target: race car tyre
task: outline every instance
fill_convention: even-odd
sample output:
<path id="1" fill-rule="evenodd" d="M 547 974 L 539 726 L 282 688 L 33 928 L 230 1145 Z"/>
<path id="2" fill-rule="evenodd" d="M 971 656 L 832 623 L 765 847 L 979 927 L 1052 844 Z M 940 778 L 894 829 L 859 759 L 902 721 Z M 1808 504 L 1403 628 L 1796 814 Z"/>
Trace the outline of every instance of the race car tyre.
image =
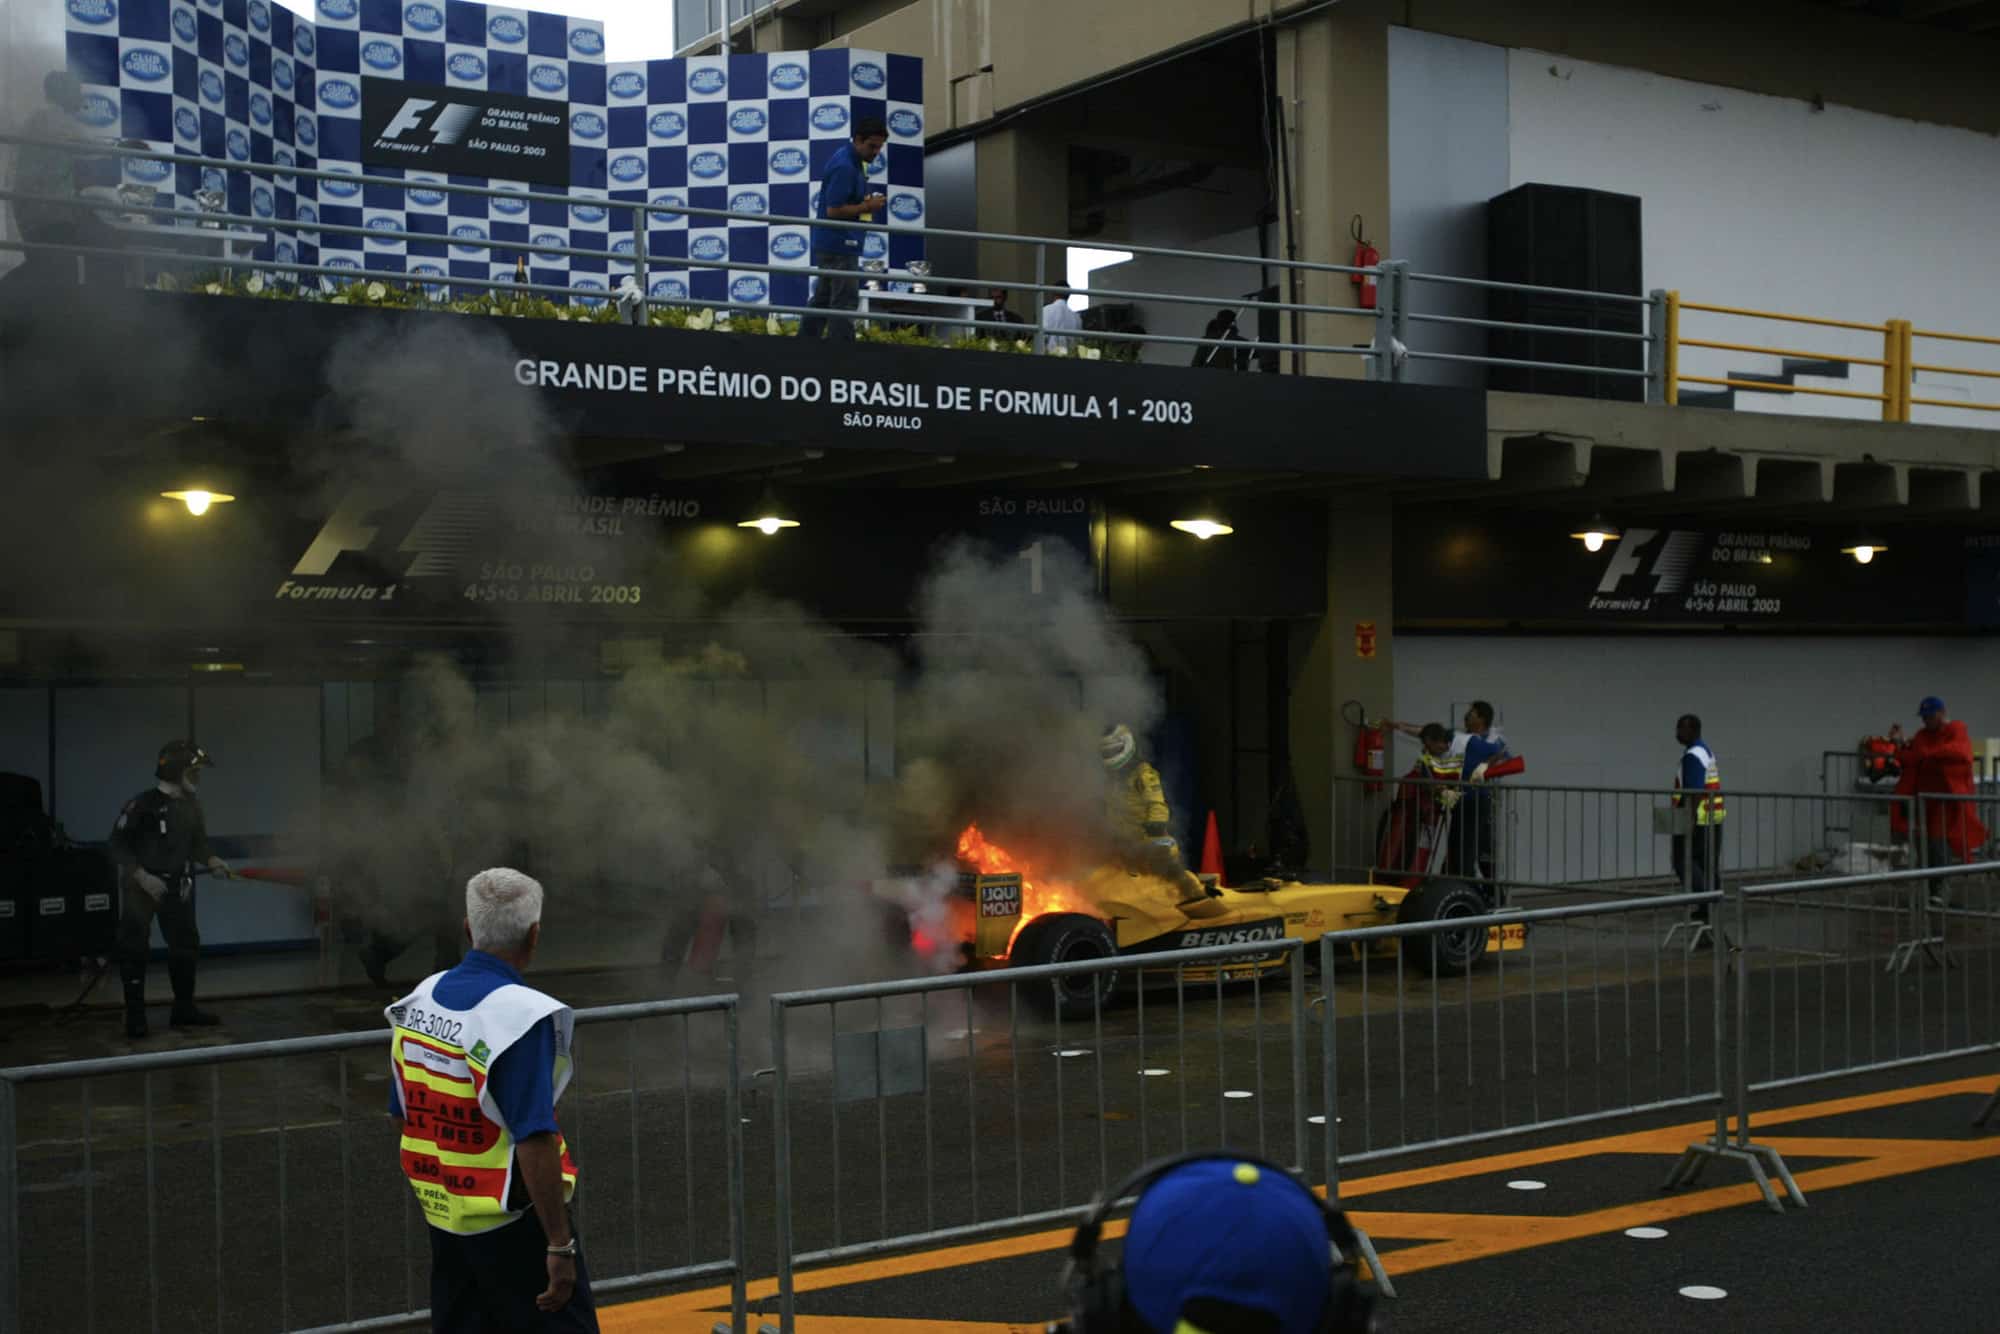
<path id="1" fill-rule="evenodd" d="M 1036 920 L 1023 930 L 1012 954 L 1015 962 L 1028 966 L 1114 958 L 1117 944 L 1109 929 L 1100 920 L 1080 914 L 1058 914 Z M 1057 978 L 1042 986 L 1029 987 L 1025 994 L 1050 1008 L 1058 1018 L 1087 1017 L 1107 1003 L 1115 993 L 1121 975 L 1116 971 Z"/>
<path id="2" fill-rule="evenodd" d="M 1404 938 L 1403 948 L 1415 966 L 1432 975 L 1447 975 L 1466 971 L 1483 959 L 1488 947 L 1488 932 L 1482 928 L 1470 928 L 1460 931 L 1446 931 Z M 1483 893 L 1461 881 L 1435 880 L 1422 885 L 1404 898 L 1398 908 L 1398 923 L 1404 924 L 1484 916 L 1493 910 Z"/>

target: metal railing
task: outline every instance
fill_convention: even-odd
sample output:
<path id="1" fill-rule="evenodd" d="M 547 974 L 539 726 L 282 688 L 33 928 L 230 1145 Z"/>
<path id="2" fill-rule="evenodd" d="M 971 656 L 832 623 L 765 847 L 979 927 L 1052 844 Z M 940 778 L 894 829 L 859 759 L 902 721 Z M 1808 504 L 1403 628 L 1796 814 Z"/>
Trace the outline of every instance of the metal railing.
<path id="1" fill-rule="evenodd" d="M 354 237 L 357 259 L 344 266 L 237 257 L 215 260 L 211 266 L 267 274 L 289 281 L 312 280 L 310 287 L 372 281 L 416 287 L 431 293 L 522 293 L 595 305 L 620 298 L 609 286 L 461 277 L 366 268 L 368 238 L 512 255 L 542 255 L 604 263 L 607 280 L 630 274 L 637 292 L 620 305 L 639 324 L 653 308 L 708 310 L 738 315 L 883 319 L 966 335 L 1027 341 L 1037 353 L 1074 342 L 1292 353 L 1294 373 L 1304 369 L 1304 355 L 1361 358 L 1371 379 L 1401 380 L 1410 360 L 1540 367 L 1646 379 L 1659 399 L 1659 372 L 1436 351 L 1409 345 L 1412 324 L 1550 333 L 1656 344 L 1661 298 L 1605 295 L 1603 300 L 1632 302 L 1654 311 L 1654 329 L 1645 333 L 1555 329 L 1543 324 L 1411 311 L 1407 293 L 1412 282 L 1510 292 L 1579 293 L 1457 276 L 1413 273 L 1405 263 L 1389 261 L 1370 267 L 1122 243 L 1119 248 L 1135 256 L 1207 263 L 1223 272 L 1255 270 L 1260 292 L 1269 273 L 1376 278 L 1377 307 L 1262 299 L 1230 291 L 1202 293 L 1075 287 L 1048 279 L 1049 254 L 1069 247 L 1071 238 L 747 213 L 425 180 L 416 185 L 445 194 L 600 209 L 627 217 L 630 252 L 387 229 L 231 213 L 0 191 L 0 198 L 129 215 L 171 225 L 174 240 L 193 235 L 222 243 L 245 234 Z M 1027 323 L 903 311 L 866 315 L 819 311 L 807 306 L 655 295 L 647 279 L 653 267 L 745 273 L 854 277 L 853 271 L 676 255 L 667 260 L 649 253 L 649 233 L 658 226 L 702 222 L 754 222 L 1027 248 L 1032 252 L 1033 280 L 928 273 L 920 279 L 933 292 L 957 286 L 975 294 L 997 289 L 1030 295 L 1037 315 L 1047 298 L 1072 297 L 1278 314 L 1290 323 L 1290 336 L 1270 341 L 1105 329 L 1046 332 L 1036 317 Z M 407 191 L 414 185 L 405 179 L 105 145 L 88 146 L 0 134 L 0 144 L 36 144 L 92 157 L 127 158 L 229 173 Z M 64 243 L 0 243 L 0 249 L 193 267 L 185 254 L 146 240 L 142 226 L 120 247 Z M 1300 321 L 1351 318 L 1361 339 L 1303 335 Z M 911 275 L 879 271 L 859 273 L 862 280 L 907 280 Z"/>
<path id="2" fill-rule="evenodd" d="M 1404 1155 L 1693 1107 L 1714 1116 L 1673 1170 L 1668 1185 L 1688 1185 L 1718 1159 L 1745 1169 L 1775 1211 L 1806 1202 L 1781 1153 L 1751 1135 L 1757 1098 L 1806 1082 L 2000 1050 L 2000 859 L 1864 875 L 1725 882 L 1706 890 L 1470 913 L 1287 939 L 988 972 L 785 993 L 771 1000 L 770 1193 L 746 1191 L 735 996 L 580 1011 L 580 1023 L 628 1025 L 622 1052 L 594 1034 L 562 1110 L 584 1168 L 576 1216 L 602 1295 L 726 1276 L 734 1330 L 747 1323 L 744 1257 L 752 1223 L 774 1239 L 778 1330 L 793 1329 L 798 1268 L 1064 1221 L 1138 1163 L 1174 1149 L 1238 1147 L 1287 1162 L 1339 1202 L 1344 1170 Z M 386 1094 L 382 1031 L 4 1070 L 0 1081 L 0 1329 L 403 1328 L 419 1320 L 421 1221 L 394 1161 L 394 1125 L 349 1103 Z M 1924 893 L 1932 947 L 1899 967 L 1900 923 L 1878 909 L 1910 893 Z M 262 1064 L 262 1079 L 225 1084 L 225 1071 Z M 700 1252 L 727 1230 L 727 1259 Z M 1363 1262 L 1388 1278 L 1364 1237 Z"/>
<path id="3" fill-rule="evenodd" d="M 1573 787 L 1505 781 L 1474 785 L 1421 779 L 1374 780 L 1341 775 L 1334 778 L 1332 814 L 1334 845 L 1329 868 L 1336 879 L 1397 881 L 1408 877 L 1420 849 L 1444 857 L 1443 874 L 1517 890 L 1599 894 L 1652 893 L 1680 886 L 1682 878 L 1674 858 L 1674 835 L 1685 834 L 1690 808 L 1676 789 Z M 1884 869 L 1895 810 L 1911 815 L 1912 801 L 1881 793 L 1829 791 L 1814 793 L 1744 792 L 1720 789 L 1726 812 L 1719 837 L 1720 869 L 1730 874 L 1769 879 L 1836 867 Z M 1425 838 L 1439 814 L 1439 798 L 1453 799 L 1449 829 L 1440 840 Z M 1429 872 L 1440 873 L 1435 855 Z"/>
<path id="4" fill-rule="evenodd" d="M 1157 956 L 1056 964 L 773 995 L 772 1016 L 775 1197 L 778 1241 L 778 1329 L 790 1334 L 795 1316 L 794 1273 L 799 1267 L 1067 1220 L 1099 1193 L 1157 1154 L 1234 1143 L 1303 1167 L 1307 1149 L 1304 942 L 1279 939 L 1260 955 L 1283 963 L 1268 975 L 1246 964 L 1241 946 L 1177 950 Z M 1213 1061 L 1214 1086 L 1190 1101 L 1189 1075 Z M 1223 1005 L 1225 984 L 1248 991 L 1248 1007 Z M 1266 1014 L 1287 1033 L 1282 1048 L 1266 1034 Z M 1106 1014 L 1114 987 L 1132 1001 Z M 813 1145 L 811 1154 L 794 1153 L 794 1140 Z"/>
<path id="5" fill-rule="evenodd" d="M 425 1323 L 424 1223 L 396 1163 L 399 1130 L 388 1113 L 387 1029 L 365 1032 L 0 1069 L 0 1330 L 313 1330 L 317 1334 L 416 1327 Z M 737 997 L 730 995 L 579 1010 L 576 1023 L 592 1030 L 560 1109 L 565 1137 L 585 1162 L 572 1208 L 599 1295 L 709 1278 L 731 1284 L 730 1330 L 745 1330 L 743 1151 Z M 609 1041 L 613 1024 L 626 1029 L 622 1052 Z"/>
<path id="6" fill-rule="evenodd" d="M 2000 401 L 1943 398 L 1917 392 L 1919 375 L 1965 376 L 1985 381 L 2000 380 L 2000 368 L 1952 365 L 1917 360 L 1915 339 L 2000 349 L 2000 337 L 1915 328 L 1910 320 L 1894 318 L 1877 323 L 1686 301 L 1674 290 L 1654 294 L 1662 301 L 1666 358 L 1662 402 L 1678 404 L 1683 383 L 1736 391 L 1863 401 L 1879 404 L 1881 421 L 1910 422 L 1914 406 L 1986 412 L 2000 411 Z M 1863 335 L 1869 343 L 1879 338 L 1879 351 L 1853 352 L 1854 339 L 1847 339 L 1848 349 L 1810 348 L 1688 337 L 1681 331 L 1684 312 Z M 1738 372 L 1722 375 L 1690 374 L 1681 369 L 1681 350 L 1690 348 L 1776 358 L 1787 368 L 1780 374 Z M 1874 381 L 1876 389 L 1848 389 L 1795 383 L 1798 374 L 1829 376 L 1828 367 L 1838 368 L 1831 373 L 1844 378 L 1852 367 L 1868 368 L 1863 377 Z M 1796 335 L 1783 335 L 1790 341 L 1800 341 Z"/>
<path id="7" fill-rule="evenodd" d="M 337 265 L 230 256 L 214 266 L 265 273 L 312 288 L 364 280 L 413 286 L 430 293 L 520 293 L 594 305 L 619 299 L 610 281 L 630 274 L 637 291 L 620 308 L 636 324 L 654 309 L 708 310 L 732 314 L 890 321 L 968 337 L 1027 341 L 1037 354 L 1079 341 L 1109 347 L 1159 346 L 1291 354 L 1294 374 L 1314 355 L 1361 358 L 1371 379 L 1402 381 L 1412 364 L 1427 362 L 1535 369 L 1643 381 L 1646 402 L 1678 405 L 1682 386 L 1875 403 L 1883 421 L 1908 422 L 1913 406 L 2000 412 L 2000 402 L 1915 393 L 1920 374 L 2000 380 L 2000 369 L 1916 360 L 1915 339 L 1984 348 L 2000 347 L 2000 337 L 1913 327 L 1911 320 L 1858 321 L 1683 300 L 1678 291 L 1601 293 L 1413 271 L 1407 262 L 1388 260 L 1366 267 L 1264 256 L 1246 256 L 1120 242 L 1132 256 L 1201 262 L 1222 272 L 1256 269 L 1261 292 L 1271 273 L 1374 278 L 1378 294 L 1374 308 L 1256 297 L 1236 291 L 1201 293 L 1072 286 L 1049 280 L 1049 255 L 1069 247 L 1072 238 L 748 213 L 424 180 L 420 187 L 446 194 L 599 209 L 628 217 L 629 250 L 586 248 L 147 205 L 0 191 L 0 198 L 118 213 L 170 225 L 180 242 L 191 232 L 224 245 L 228 237 L 353 237 L 356 258 Z M 916 278 L 931 290 L 964 288 L 970 316 L 916 311 L 826 312 L 808 306 L 654 294 L 647 280 L 652 267 L 821 278 L 855 274 L 815 266 L 649 253 L 649 235 L 654 227 L 701 222 L 753 222 L 1029 248 L 1034 280 L 927 273 Z M 1115 329 L 1046 332 L 1037 315 L 1046 299 L 1079 295 L 1095 300 L 1273 313 L 1290 323 L 1287 338 L 1263 341 Z M 579 259 L 604 266 L 604 283 L 519 281 L 368 268 L 366 243 L 370 239 L 509 255 Z M 1643 309 L 1643 328 L 1613 330 L 1500 319 L 1417 308 L 1411 293 L 1418 286 L 1618 303 Z M 0 143 L 62 148 L 87 158 L 127 158 L 241 175 L 409 190 L 407 179 L 122 147 L 74 144 L 0 133 Z M 1643 347 L 1642 366 L 1442 350 L 1412 340 L 1417 327 L 1437 332 L 1517 332 Z M 1685 314 L 1861 334 L 1869 347 L 1798 347 L 1796 335 L 1771 343 L 1685 335 Z M 115 247 L 52 242 L 0 243 L 3 249 L 191 267 L 186 252 L 151 244 L 133 227 L 130 242 Z M 1690 373 L 1683 365 L 1684 349 L 1780 358 L 1783 372 Z M 995 290 L 1028 294 L 1037 317 L 1024 322 L 979 317 L 983 294 Z M 1354 330 L 1373 329 L 1361 341 L 1301 333 L 1301 321 L 1347 318 Z M 1873 376 L 1873 389 L 1796 383 L 1799 374 L 1846 374 L 1855 367 Z M 913 278 L 882 263 L 858 277 L 884 285 Z"/>

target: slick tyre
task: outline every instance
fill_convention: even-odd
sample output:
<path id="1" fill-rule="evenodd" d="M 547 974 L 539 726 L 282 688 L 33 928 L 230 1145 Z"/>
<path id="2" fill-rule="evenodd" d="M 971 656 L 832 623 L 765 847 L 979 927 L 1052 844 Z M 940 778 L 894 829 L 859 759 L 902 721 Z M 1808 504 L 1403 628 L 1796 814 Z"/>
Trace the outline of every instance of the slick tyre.
<path id="1" fill-rule="evenodd" d="M 1014 952 L 1016 962 L 1025 965 L 1075 963 L 1116 957 L 1116 941 L 1104 922 L 1082 914 L 1060 914 L 1037 920 L 1024 930 Z M 1061 1019 L 1086 1018 L 1109 1003 L 1116 992 L 1121 975 L 1117 970 L 1056 978 L 1026 988 L 1026 994 Z"/>
<path id="2" fill-rule="evenodd" d="M 1412 963 L 1427 974 L 1447 976 L 1469 970 L 1483 958 L 1489 945 L 1486 928 L 1473 927 L 1404 938 L 1401 946 Z M 1485 896 L 1472 886 L 1455 880 L 1431 880 L 1409 894 L 1398 907 L 1398 924 L 1407 924 L 1479 917 L 1492 911 Z"/>

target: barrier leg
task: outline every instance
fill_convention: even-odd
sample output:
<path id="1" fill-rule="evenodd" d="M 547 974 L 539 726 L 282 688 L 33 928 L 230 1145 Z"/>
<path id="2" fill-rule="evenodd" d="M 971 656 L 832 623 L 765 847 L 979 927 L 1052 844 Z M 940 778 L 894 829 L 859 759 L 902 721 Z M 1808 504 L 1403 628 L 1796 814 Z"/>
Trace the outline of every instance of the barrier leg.
<path id="1" fill-rule="evenodd" d="M 1715 1032 L 1718 1099 L 1715 1125 L 1710 1138 L 1688 1146 L 1662 1187 L 1668 1190 L 1694 1185 L 1710 1160 L 1728 1160 L 1746 1167 L 1771 1211 L 1784 1213 L 1785 1205 L 1771 1183 L 1775 1176 L 1794 1207 L 1806 1208 L 1806 1201 L 1778 1150 L 1754 1143 L 1750 1137 L 1747 1074 L 1747 905 L 1740 886 L 1736 895 L 1738 940 L 1717 948 L 1714 975 Z M 1726 1020 L 1728 976 L 1733 972 L 1737 989 L 1733 1023 Z M 1726 1078 L 1725 1047 L 1732 1034 L 1735 1054 L 1733 1077 Z M 1737 1124 L 1734 1143 L 1727 1132 L 1728 1109 L 1733 1102 Z"/>

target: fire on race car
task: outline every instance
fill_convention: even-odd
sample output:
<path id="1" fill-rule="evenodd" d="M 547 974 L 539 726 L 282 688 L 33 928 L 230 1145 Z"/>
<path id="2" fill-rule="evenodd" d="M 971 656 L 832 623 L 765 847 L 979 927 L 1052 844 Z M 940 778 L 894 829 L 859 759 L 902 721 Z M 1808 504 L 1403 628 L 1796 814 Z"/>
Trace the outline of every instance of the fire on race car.
<path id="1" fill-rule="evenodd" d="M 1483 914 L 1492 910 L 1485 893 L 1463 882 L 1437 879 L 1406 884 L 1310 884 L 1272 877 L 1229 889 L 1209 882 L 1205 899 L 1186 904 L 1181 887 L 1157 874 L 1116 865 L 1098 866 L 1070 876 L 1045 871 L 986 837 L 975 823 L 958 837 L 956 890 L 942 926 L 935 922 L 913 927 L 919 951 L 954 944 L 966 967 L 981 969 L 1131 957 L 1133 969 L 1058 978 L 1050 992 L 1056 1011 L 1065 1015 L 1085 1013 L 1131 987 L 1180 977 L 1189 983 L 1244 979 L 1282 967 L 1283 954 L 1248 952 L 1240 959 L 1176 968 L 1163 956 L 1179 950 L 1234 944 L 1249 946 L 1291 938 L 1312 942 L 1331 931 Z M 1476 964 L 1491 949 L 1519 949 L 1524 941 L 1518 928 L 1441 932 L 1409 948 L 1410 962 L 1429 973 L 1458 973 Z M 1397 941 L 1377 941 L 1375 953 L 1394 956 Z M 956 938 L 948 943 L 926 938 L 941 930 Z"/>

